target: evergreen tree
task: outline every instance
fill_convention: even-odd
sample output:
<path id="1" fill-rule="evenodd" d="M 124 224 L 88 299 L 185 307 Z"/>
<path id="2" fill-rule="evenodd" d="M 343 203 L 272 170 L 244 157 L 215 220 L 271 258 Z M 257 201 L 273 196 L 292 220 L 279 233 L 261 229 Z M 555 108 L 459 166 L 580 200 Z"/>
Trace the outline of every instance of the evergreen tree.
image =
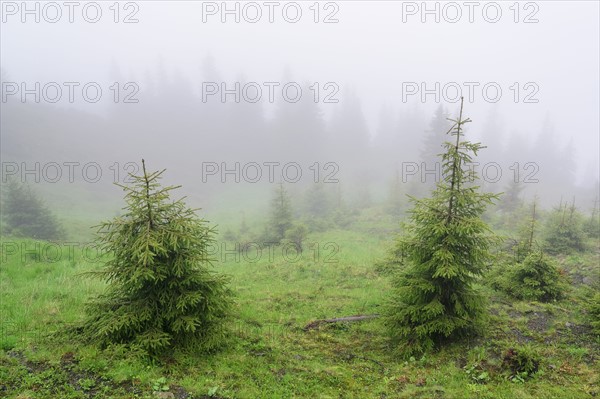
<path id="1" fill-rule="evenodd" d="M 44 203 L 32 189 L 28 186 L 20 183 L 14 179 L 10 179 L 7 183 L 4 192 L 3 204 L 2 208 L 3 212 L 3 221 L 5 224 L 5 233 L 17 236 L 21 236 L 44 240 L 58 240 L 64 238 L 64 232 L 58 221 Z"/>
<path id="2" fill-rule="evenodd" d="M 337 183 L 335 187 L 334 197 L 333 204 L 334 210 L 332 213 L 332 218 L 336 226 L 345 229 L 349 226 L 352 221 L 350 213 L 346 204 L 342 190 L 341 183 Z"/>
<path id="3" fill-rule="evenodd" d="M 509 214 L 513 213 L 519 209 L 523 204 L 522 193 L 525 187 L 522 182 L 513 180 L 506 186 L 502 200 L 498 203 L 498 209 L 505 214 Z"/>
<path id="4" fill-rule="evenodd" d="M 305 206 L 306 214 L 311 217 L 322 218 L 328 217 L 332 209 L 332 202 L 326 190 L 325 183 L 321 182 L 311 184 L 306 193 L 305 200 Z"/>
<path id="5" fill-rule="evenodd" d="M 381 109 L 379 113 L 378 123 L 375 131 L 375 135 L 372 148 L 375 156 L 373 160 L 376 163 L 385 167 L 389 167 L 390 163 L 398 156 L 393 151 L 394 149 L 399 147 L 397 144 L 399 137 L 397 130 L 397 119 L 393 109 L 389 105 L 385 104 Z"/>
<path id="6" fill-rule="evenodd" d="M 540 171 L 534 177 L 544 184 L 537 185 L 536 190 L 541 196 L 542 201 L 549 199 L 558 199 L 561 195 L 574 191 L 575 171 L 575 154 L 572 140 L 566 147 L 561 148 L 556 132 L 549 118 L 545 122 L 542 130 L 539 134 L 534 144 L 529 160 L 533 156 Z"/>
<path id="7" fill-rule="evenodd" d="M 296 248 L 298 252 L 302 253 L 304 248 L 303 245 L 308 234 L 308 228 L 303 224 L 294 224 L 286 233 L 286 237 Z"/>
<path id="8" fill-rule="evenodd" d="M 561 299 L 568 287 L 563 280 L 554 261 L 540 250 L 534 250 L 528 254 L 522 262 L 516 264 L 510 274 L 506 290 L 509 294 L 518 299 L 536 300 L 546 302 L 553 300 Z"/>
<path id="9" fill-rule="evenodd" d="M 306 216 L 305 221 L 311 231 L 324 231 L 332 226 L 332 215 L 334 207 L 334 200 L 329 189 L 329 185 L 322 182 L 312 183 L 307 190 L 304 199 L 304 212 Z"/>
<path id="10" fill-rule="evenodd" d="M 420 161 L 419 165 L 420 171 L 417 175 L 412 177 L 413 182 L 420 182 L 418 191 L 418 195 L 428 195 L 435 187 L 437 182 L 441 177 L 441 168 L 439 156 L 443 149 L 443 144 L 446 140 L 446 134 L 449 130 L 451 126 L 444 108 L 441 104 L 436 111 L 433 118 L 430 123 L 423 141 L 423 146 L 420 152 Z"/>
<path id="11" fill-rule="evenodd" d="M 497 199 L 497 195 L 478 192 L 478 187 L 470 183 L 478 178 L 467 166 L 482 147 L 480 143 L 472 143 L 462 140 L 463 126 L 471 119 L 462 119 L 462 101 L 460 115 L 449 132 L 455 139 L 454 143 L 448 142 L 444 144 L 445 152 L 442 156 L 443 178 L 437 185 L 430 198 L 419 199 L 411 198 L 414 206 L 410 213 L 410 222 L 406 224 L 404 235 L 400 237 L 387 264 L 394 269 L 394 290 L 385 315 L 385 321 L 402 352 L 419 352 L 473 330 L 478 325 L 485 310 L 484 298 L 471 286 L 486 269 L 490 246 L 498 240 L 480 218 L 487 205 Z"/>
<path id="12" fill-rule="evenodd" d="M 499 265 L 492 273 L 491 284 L 493 288 L 501 290 L 518 299 L 546 301 L 561 299 L 568 288 L 555 263 L 552 259 L 544 254 L 535 241 L 535 230 L 537 225 L 536 200 L 533 201 L 532 208 L 532 216 L 527 222 L 527 226 L 522 230 L 520 238 L 514 248 L 515 252 L 515 262 Z"/>
<path id="13" fill-rule="evenodd" d="M 427 169 L 433 169 L 435 163 L 440 162 L 438 157 L 443 148 L 443 144 L 446 140 L 445 134 L 451 126 L 448 120 L 446 111 L 444 109 L 443 105 L 440 105 L 436 111 L 429 127 L 428 134 L 424 140 L 424 145 L 421 151 L 421 161 L 425 163 Z"/>
<path id="14" fill-rule="evenodd" d="M 292 227 L 292 218 L 293 218 L 290 198 L 282 182 L 278 184 L 278 185 L 271 203 L 271 212 L 269 230 L 270 239 L 277 243 L 279 243 L 285 238 L 287 230 Z"/>
<path id="15" fill-rule="evenodd" d="M 305 82 L 299 86 L 302 94 L 297 102 L 285 101 L 277 101 L 271 123 L 271 133 L 270 146 L 271 153 L 267 156 L 283 159 L 294 159 L 307 162 L 317 159 L 322 159 L 327 153 L 329 145 L 326 139 L 326 125 L 320 105 L 313 99 L 310 83 Z M 286 67 L 281 82 L 295 82 L 291 69 Z M 289 96 L 295 96 L 294 91 L 290 89 Z"/>
<path id="16" fill-rule="evenodd" d="M 585 221 L 583 228 L 586 234 L 590 237 L 596 239 L 600 238 L 600 222 L 598 209 L 598 205 L 600 202 L 597 196 L 594 201 L 594 205 L 591 212 L 590 218 Z"/>
<path id="17" fill-rule="evenodd" d="M 527 220 L 527 208 L 524 203 L 522 193 L 525 188 L 524 184 L 513 180 L 508 183 L 504 190 L 502 197 L 497 206 L 492 212 L 488 211 L 488 217 L 496 221 L 495 226 L 509 231 L 514 229 L 515 220 Z"/>
<path id="18" fill-rule="evenodd" d="M 568 254 L 574 251 L 584 251 L 584 234 L 581 214 L 577 210 L 573 202 L 570 207 L 567 203 L 561 204 L 550 213 L 546 225 L 545 250 L 552 254 Z"/>
<path id="19" fill-rule="evenodd" d="M 532 205 L 532 213 L 531 217 L 526 226 L 521 233 L 521 238 L 518 245 L 516 258 L 518 262 L 522 261 L 525 257 L 529 255 L 536 249 L 535 245 L 535 230 L 538 222 L 537 219 L 536 209 L 537 205 L 537 198 L 534 198 Z"/>
<path id="20" fill-rule="evenodd" d="M 364 183 L 372 181 L 374 177 L 369 175 L 371 156 L 371 149 L 368 126 L 364 114 L 359 96 L 354 90 L 350 89 L 344 91 L 344 96 L 340 101 L 339 106 L 335 107 L 331 117 L 329 125 L 330 139 L 329 150 L 327 154 L 328 159 L 332 159 L 338 164 L 340 173 L 335 176 L 361 189 L 357 196 L 361 199 L 366 199 L 366 191 Z"/>
<path id="21" fill-rule="evenodd" d="M 129 186 L 121 186 L 126 193 L 125 198 L 127 206 L 123 215 L 99 225 L 97 243 L 101 250 L 111 255 L 103 270 L 90 273 L 109 283 L 107 291 L 87 306 L 89 316 L 83 327 L 84 334 L 93 342 L 106 346 L 115 343 L 124 343 L 143 350 L 152 355 L 158 355 L 177 346 L 209 350 L 213 349 L 221 343 L 224 337 L 223 322 L 229 311 L 232 301 L 232 294 L 227 286 L 228 278 L 213 272 L 209 267 L 212 262 L 208 253 L 209 246 L 214 240 L 215 230 L 207 226 L 207 222 L 197 217 L 194 209 L 187 208 L 182 199 L 171 201 L 169 192 L 179 187 L 172 186 L 161 188 L 159 181 L 164 171 L 147 173 L 143 159 L 143 176 L 131 176 L 133 183 Z"/>
<path id="22" fill-rule="evenodd" d="M 504 124 L 501 116 L 499 113 L 499 107 L 491 107 L 482 128 L 480 137 L 482 141 L 486 143 L 488 149 L 479 157 L 480 167 L 492 162 L 501 163 L 503 162 L 503 147 L 508 140 L 504 136 Z M 498 183 L 492 183 L 488 182 L 487 185 L 499 187 L 502 181 L 501 179 Z M 508 159 L 512 162 L 517 161 L 513 159 L 516 154 L 508 154 Z M 521 145 L 523 145 L 522 136 L 518 138 L 521 140 Z M 505 197 L 503 194 L 503 200 Z"/>

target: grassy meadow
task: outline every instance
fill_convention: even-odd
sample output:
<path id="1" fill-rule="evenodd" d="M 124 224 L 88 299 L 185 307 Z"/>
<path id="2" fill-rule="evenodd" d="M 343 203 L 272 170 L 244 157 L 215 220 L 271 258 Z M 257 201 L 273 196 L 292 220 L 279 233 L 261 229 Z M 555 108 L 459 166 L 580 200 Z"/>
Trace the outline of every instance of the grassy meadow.
<path id="1" fill-rule="evenodd" d="M 598 278 L 599 253 L 592 244 L 584 253 L 557 257 L 563 274 L 570 280 L 571 289 L 564 300 L 547 303 L 514 300 L 490 288 L 484 279 L 479 286 L 488 300 L 489 316 L 485 333 L 416 358 L 399 356 L 390 344 L 385 328 L 378 318 L 349 323 L 323 323 L 312 328 L 304 328 L 315 320 L 355 315 L 378 315 L 390 289 L 389 277 L 378 273 L 375 264 L 384 257 L 399 229 L 397 221 L 375 208 L 363 211 L 347 229 L 311 233 L 301 254 L 281 247 L 251 246 L 245 251 L 234 251 L 235 243 L 222 241 L 222 233 L 214 250 L 215 269 L 231 276 L 231 287 L 236 294 L 235 317 L 230 320 L 228 344 L 213 355 L 177 352 L 154 362 L 118 346 L 101 349 L 78 341 L 65 332 L 84 317 L 84 303 L 103 290 L 104 283 L 87 277 L 84 273 L 100 268 L 105 257 L 84 244 L 58 244 L 8 237 L 3 237 L 0 273 L 0 397 L 16 399 L 39 398 L 484 398 L 513 399 L 590 398 L 600 394 L 598 368 L 600 341 L 590 328 L 586 303 Z M 513 348 L 528 352 L 539 362 L 533 375 L 516 375 L 506 366 L 505 355 Z M 89 229 L 79 220 L 65 221 L 70 236 L 88 243 Z"/>

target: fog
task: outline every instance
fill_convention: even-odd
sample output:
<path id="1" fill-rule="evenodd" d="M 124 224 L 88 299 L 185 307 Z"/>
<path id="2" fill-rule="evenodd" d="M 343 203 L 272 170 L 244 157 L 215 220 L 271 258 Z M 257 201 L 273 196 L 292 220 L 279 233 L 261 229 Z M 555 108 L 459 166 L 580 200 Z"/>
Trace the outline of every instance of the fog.
<path id="1" fill-rule="evenodd" d="M 263 206 L 275 183 L 285 182 L 298 197 L 314 182 L 331 183 L 349 204 L 376 204 L 385 202 L 394 178 L 403 194 L 425 195 L 433 179 L 420 169 L 433 170 L 451 116 L 456 119 L 462 94 L 466 116 L 472 119 L 465 136 L 487 146 L 478 158 L 485 188 L 501 193 L 510 181 L 524 182 L 527 199 L 537 195 L 547 207 L 575 197 L 582 210 L 590 209 L 597 194 L 599 173 L 599 3 L 587 1 L 467 2 L 338 1 L 334 2 L 237 2 L 163 1 L 51 3 L 3 1 L 1 39 L 2 95 L 0 125 L 3 182 L 12 175 L 45 191 L 49 201 L 75 212 L 105 206 L 107 199 L 119 198 L 121 191 L 109 183 L 122 182 L 128 172 L 138 172 L 142 157 L 152 170 L 166 168 L 165 181 L 181 185 L 195 205 L 237 213 Z M 94 178 L 99 168 L 103 177 Z"/>

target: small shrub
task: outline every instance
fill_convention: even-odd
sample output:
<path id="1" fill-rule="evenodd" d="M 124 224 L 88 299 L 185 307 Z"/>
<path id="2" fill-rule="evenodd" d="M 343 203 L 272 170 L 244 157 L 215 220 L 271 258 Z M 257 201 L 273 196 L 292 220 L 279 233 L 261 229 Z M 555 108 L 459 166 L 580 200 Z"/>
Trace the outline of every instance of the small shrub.
<path id="1" fill-rule="evenodd" d="M 159 378 L 153 382 L 152 387 L 153 391 L 169 391 L 170 388 L 165 377 L 161 377 Z"/>
<path id="2" fill-rule="evenodd" d="M 268 241 L 278 243 L 285 239 L 286 233 L 293 225 L 293 214 L 290 196 L 282 183 L 279 183 L 274 193 L 274 195 L 271 201 L 271 207 L 268 227 L 267 228 Z"/>
<path id="3" fill-rule="evenodd" d="M 489 382 L 490 378 L 489 373 L 483 370 L 479 364 L 472 364 L 464 367 L 465 372 L 470 379 L 472 381 L 479 384 L 484 384 Z"/>
<path id="4" fill-rule="evenodd" d="M 583 229 L 585 233 L 586 234 L 591 238 L 596 239 L 600 238 L 600 222 L 597 217 L 593 216 L 592 217 L 585 221 L 583 225 Z"/>
<path id="5" fill-rule="evenodd" d="M 511 348 L 507 350 L 504 356 L 502 366 L 511 372 L 510 379 L 519 378 L 530 377 L 537 372 L 538 372 L 541 361 L 541 357 L 534 348 L 529 345 L 522 345 L 520 346 Z"/>
<path id="6" fill-rule="evenodd" d="M 9 180 L 7 184 L 3 187 L 2 207 L 3 211 L 2 213 L 5 233 L 11 234 L 15 236 L 28 237 L 43 240 L 59 240 L 64 238 L 65 234 L 63 228 L 45 204 L 43 200 L 28 186 L 20 183 L 15 180 Z"/>
<path id="7" fill-rule="evenodd" d="M 563 298 L 564 294 L 568 287 L 554 262 L 550 257 L 546 256 L 540 251 L 533 251 L 521 262 L 514 265 L 513 269 L 509 271 L 508 280 L 504 284 L 500 284 L 501 289 L 502 288 L 515 298 L 520 299 L 534 300 L 546 302 Z"/>
<path id="8" fill-rule="evenodd" d="M 295 245 L 296 249 L 301 253 L 303 250 L 303 245 L 306 238 L 308 234 L 308 228 L 303 224 L 294 224 L 286 233 L 286 239 Z"/>
<path id="9" fill-rule="evenodd" d="M 546 223 L 545 240 L 545 249 L 548 253 L 555 254 L 569 254 L 578 251 L 582 251 L 585 249 L 584 240 L 584 233 L 582 220 L 582 216 L 572 204 L 568 209 L 566 204 L 551 212 Z"/>

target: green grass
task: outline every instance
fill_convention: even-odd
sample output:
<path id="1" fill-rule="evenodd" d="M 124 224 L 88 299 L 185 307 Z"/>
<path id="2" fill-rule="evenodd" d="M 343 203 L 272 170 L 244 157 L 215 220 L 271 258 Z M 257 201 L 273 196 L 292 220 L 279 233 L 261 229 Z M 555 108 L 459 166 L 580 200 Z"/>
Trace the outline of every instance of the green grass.
<path id="1" fill-rule="evenodd" d="M 3 238 L 0 272 L 0 398 L 153 398 L 156 390 L 174 393 L 174 397 L 273 398 L 587 398 L 600 394 L 598 377 L 599 341 L 589 330 L 585 305 L 592 288 L 580 282 L 584 276 L 592 277 L 599 255 L 592 252 L 559 259 L 567 275 L 574 276 L 573 287 L 566 300 L 546 304 L 513 300 L 485 286 L 480 287 L 489 299 L 490 319 L 484 336 L 463 341 L 418 358 L 405 359 L 397 356 L 389 344 L 385 330 L 378 319 L 352 323 L 329 324 L 307 332 L 302 328 L 315 319 L 378 313 L 390 287 L 387 278 L 376 273 L 373 264 L 385 255 L 394 227 L 374 213 L 366 213 L 357 220 L 352 231 L 336 230 L 310 235 L 309 245 L 297 261 L 286 260 L 280 246 L 271 255 L 267 247 L 263 248 L 258 261 L 249 263 L 246 258 L 256 256 L 256 250 L 236 260 L 233 254 L 216 253 L 216 270 L 232 275 L 232 288 L 237 293 L 236 316 L 230 323 L 230 341 L 221 352 L 210 355 L 176 352 L 157 364 L 133 355 L 121 346 L 102 351 L 61 334 L 67 327 L 83 318 L 85 301 L 103 290 L 103 283 L 82 277 L 82 273 L 100 267 L 100 260 L 85 259 L 82 247 L 76 247 L 71 255 L 64 246 L 60 257 L 48 251 L 56 249 L 30 240 Z M 503 359 L 509 349 L 525 346 L 541 359 L 538 374 L 516 377 L 504 364 Z M 82 229 L 75 224 L 74 233 Z"/>

